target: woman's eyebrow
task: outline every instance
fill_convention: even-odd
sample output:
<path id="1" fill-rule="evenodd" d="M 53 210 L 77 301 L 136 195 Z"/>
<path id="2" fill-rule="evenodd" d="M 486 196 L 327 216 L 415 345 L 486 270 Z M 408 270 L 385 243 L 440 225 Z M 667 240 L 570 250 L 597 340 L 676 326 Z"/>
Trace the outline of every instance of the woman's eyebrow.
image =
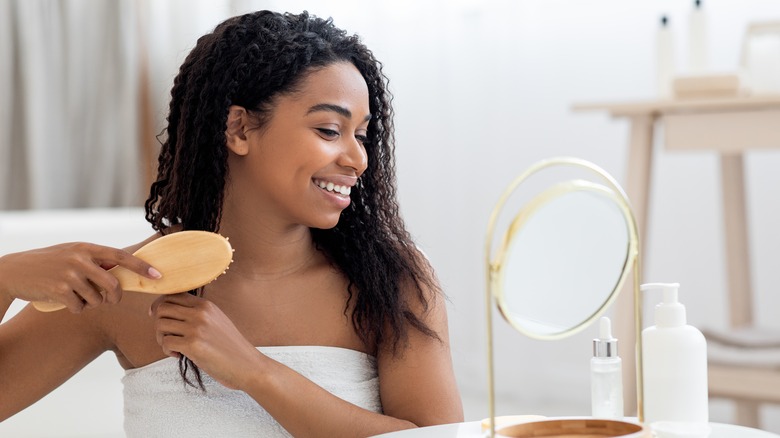
<path id="1" fill-rule="evenodd" d="M 316 112 L 322 111 L 326 111 L 335 112 L 342 116 L 346 118 L 351 118 L 352 116 L 351 111 L 344 107 L 334 104 L 323 103 L 312 106 L 307 112 L 307 115 Z M 364 122 L 370 120 L 371 116 L 370 114 L 364 118 Z"/>

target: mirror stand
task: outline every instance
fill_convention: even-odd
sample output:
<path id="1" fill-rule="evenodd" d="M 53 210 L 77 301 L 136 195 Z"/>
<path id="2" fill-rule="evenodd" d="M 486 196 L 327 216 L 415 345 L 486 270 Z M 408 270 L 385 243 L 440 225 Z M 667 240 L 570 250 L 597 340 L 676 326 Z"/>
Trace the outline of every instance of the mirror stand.
<path id="1" fill-rule="evenodd" d="M 581 331 L 602 315 L 617 297 L 629 273 L 633 271 L 634 317 L 636 336 L 637 416 L 641 425 L 644 421 L 642 351 L 642 302 L 639 295 L 640 279 L 640 260 L 639 241 L 635 219 L 624 191 L 611 175 L 593 163 L 573 157 L 557 157 L 538 162 L 521 174 L 506 188 L 493 210 L 488 223 L 486 243 L 486 301 L 489 416 L 490 437 L 495 437 L 495 380 L 493 314 L 494 301 L 505 320 L 518 331 L 532 338 L 545 340 L 562 339 Z M 493 249 L 496 225 L 510 197 L 532 176 L 550 168 L 568 167 L 585 171 L 600 183 L 578 179 L 569 179 L 547 188 L 521 207 L 506 230 L 495 255 Z M 569 306 L 586 309 L 581 313 L 561 312 L 560 302 L 582 301 L 590 298 L 590 306 Z M 593 241 L 598 242 L 598 250 L 610 245 L 616 249 L 603 257 L 593 257 Z M 551 304 L 548 308 L 536 304 L 548 297 Z M 584 288 L 587 297 L 578 296 Z M 529 316 L 529 311 L 538 313 Z"/>

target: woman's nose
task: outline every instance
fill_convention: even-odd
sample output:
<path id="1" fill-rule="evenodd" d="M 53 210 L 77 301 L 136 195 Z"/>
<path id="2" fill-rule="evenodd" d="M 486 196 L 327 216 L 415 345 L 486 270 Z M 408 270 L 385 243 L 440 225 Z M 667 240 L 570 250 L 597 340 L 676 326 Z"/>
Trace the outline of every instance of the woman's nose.
<path id="1" fill-rule="evenodd" d="M 361 175 L 367 167 L 367 154 L 364 146 L 358 139 L 353 138 L 346 141 L 342 152 L 340 156 L 339 164 L 342 166 L 351 168 L 356 171 L 357 175 Z"/>

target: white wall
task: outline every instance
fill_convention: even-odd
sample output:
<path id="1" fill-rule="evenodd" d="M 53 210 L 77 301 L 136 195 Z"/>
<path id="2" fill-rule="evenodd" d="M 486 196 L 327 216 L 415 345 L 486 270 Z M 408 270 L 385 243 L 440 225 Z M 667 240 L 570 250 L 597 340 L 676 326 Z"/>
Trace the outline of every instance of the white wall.
<path id="1" fill-rule="evenodd" d="M 628 125 L 598 113 L 573 113 L 572 103 L 652 98 L 654 94 L 654 32 L 661 13 L 668 13 L 677 34 L 679 64 L 684 64 L 685 20 L 691 2 L 676 0 L 456 0 L 348 1 L 233 2 L 233 12 L 270 7 L 334 17 L 336 24 L 360 34 L 384 64 L 396 99 L 399 189 L 402 210 L 409 227 L 434 264 L 450 299 L 450 326 L 456 372 L 466 403 L 466 419 L 479 420 L 487 414 L 484 314 L 483 241 L 489 213 L 506 183 L 533 162 L 554 155 L 573 155 L 593 161 L 624 183 Z M 717 157 L 708 153 L 667 153 L 657 144 L 654 166 L 646 262 L 647 281 L 679 281 L 691 324 L 701 326 L 726 326 L 724 261 Z M 595 328 L 563 341 L 543 342 L 526 339 L 497 323 L 499 414 L 589 414 L 588 364 Z M 780 240 L 776 224 L 780 219 L 778 196 L 780 152 L 761 152 L 747 156 L 750 227 L 758 322 L 777 327 L 780 302 L 774 286 L 780 281 L 775 252 Z M 773 0 L 704 0 L 710 15 L 710 56 L 714 70 L 736 69 L 741 39 L 747 22 L 780 19 L 780 2 Z M 730 422 L 730 407 L 715 404 L 712 421 Z M 765 411 L 769 429 L 780 433 L 778 410 Z"/>

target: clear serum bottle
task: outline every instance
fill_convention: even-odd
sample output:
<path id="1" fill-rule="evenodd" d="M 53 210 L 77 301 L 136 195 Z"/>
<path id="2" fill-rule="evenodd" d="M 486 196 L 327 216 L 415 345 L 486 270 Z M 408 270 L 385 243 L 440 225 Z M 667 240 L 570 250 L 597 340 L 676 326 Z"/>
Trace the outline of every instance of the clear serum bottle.
<path id="1" fill-rule="evenodd" d="M 599 322 L 599 337 L 593 340 L 593 355 L 590 366 L 591 370 L 591 398 L 592 414 L 593 418 L 623 419 L 624 415 L 622 375 L 622 359 L 618 356 L 617 345 L 617 339 L 612 336 L 611 323 L 610 318 L 602 317 Z"/>

